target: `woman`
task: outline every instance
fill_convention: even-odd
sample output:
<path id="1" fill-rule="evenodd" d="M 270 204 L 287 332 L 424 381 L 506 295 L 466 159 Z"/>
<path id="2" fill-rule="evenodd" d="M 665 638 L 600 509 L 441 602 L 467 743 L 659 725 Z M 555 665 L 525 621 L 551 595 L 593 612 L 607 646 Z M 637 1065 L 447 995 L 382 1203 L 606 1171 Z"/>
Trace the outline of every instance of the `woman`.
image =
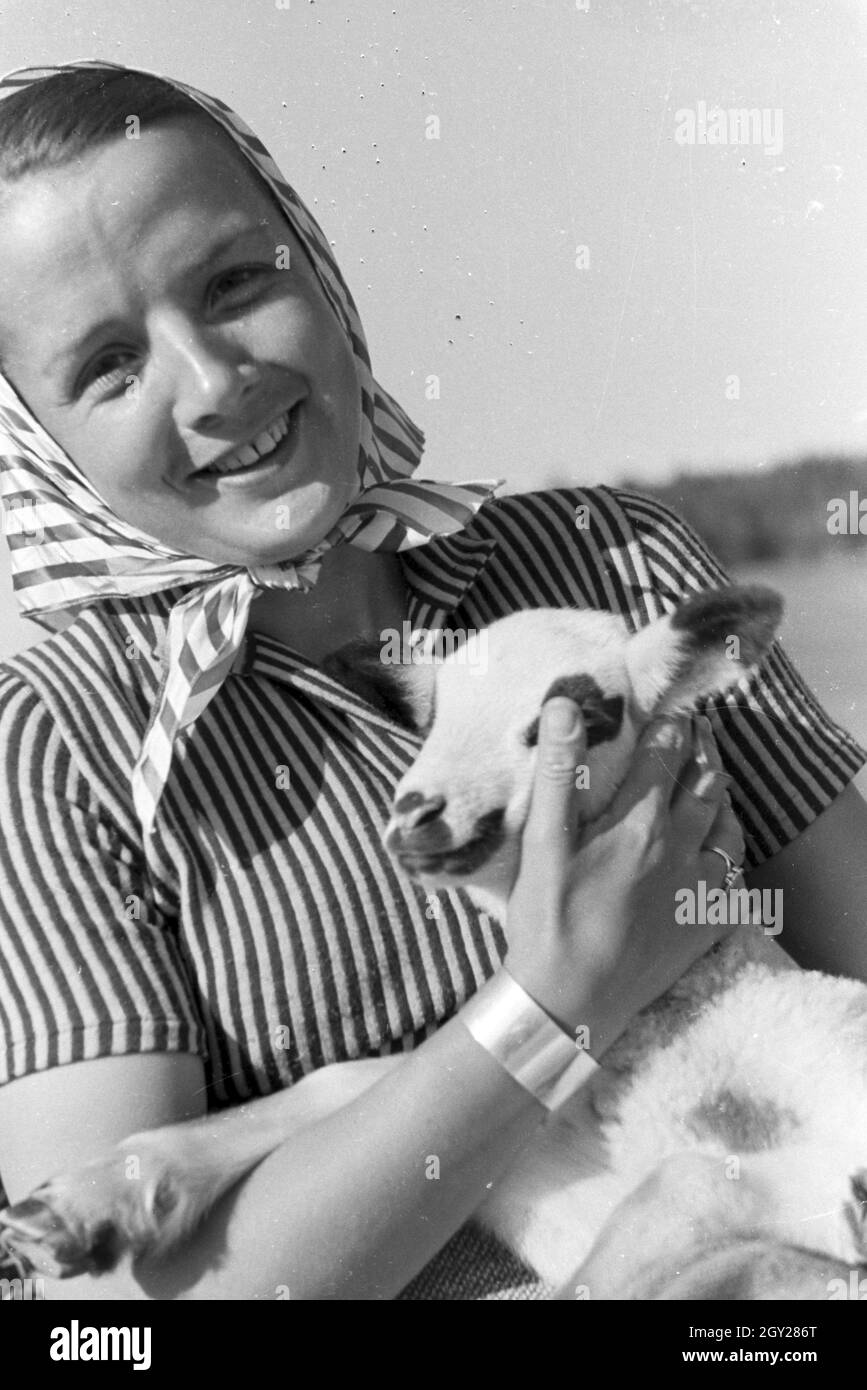
<path id="1" fill-rule="evenodd" d="M 160 1265 L 52 1286 L 51 1297 L 262 1298 L 376 1298 L 411 1297 L 540 1297 L 532 1276 L 463 1224 L 545 1113 L 537 1097 L 461 1025 L 461 1004 L 502 969 L 503 935 L 460 891 L 427 898 L 397 874 L 380 847 L 391 793 L 419 741 L 320 666 L 353 636 L 410 627 L 476 628 L 520 606 L 583 604 L 621 609 L 636 626 L 722 573 L 680 522 L 644 499 L 606 489 L 573 489 L 490 500 L 491 487 L 407 482 L 421 455 L 420 433 L 373 380 L 356 308 L 317 225 L 239 119 L 204 94 L 102 63 L 13 75 L 0 106 L 0 305 L 6 496 L 16 591 L 25 611 L 42 619 L 85 605 L 69 629 L 4 665 L 0 687 L 2 864 L 0 1167 L 12 1201 L 131 1133 L 294 1086 L 300 1112 L 345 1087 L 346 1105 L 305 1125 L 232 1193 L 178 1256 Z M 653 730 L 627 786 L 590 843 L 575 848 L 573 772 L 583 748 L 581 720 L 565 735 L 544 724 L 522 869 L 509 905 L 508 972 L 531 1010 L 569 1030 L 588 1025 L 595 1057 L 713 941 L 713 930 L 672 926 L 674 887 L 724 877 L 719 847 L 740 861 L 744 841 L 723 799 L 719 757 L 705 728 Z M 709 707 L 758 886 L 810 887 L 803 916 L 795 892 L 786 895 L 786 945 L 813 963 L 867 977 L 867 952 L 844 916 L 861 876 L 864 808 L 848 785 L 864 755 L 826 719 L 779 652 L 735 700 Z M 412 1049 L 358 1099 L 356 1059 Z M 425 1182 L 421 1156 L 437 1154 L 441 1180 Z M 811 893 L 825 904 L 811 924 Z"/>

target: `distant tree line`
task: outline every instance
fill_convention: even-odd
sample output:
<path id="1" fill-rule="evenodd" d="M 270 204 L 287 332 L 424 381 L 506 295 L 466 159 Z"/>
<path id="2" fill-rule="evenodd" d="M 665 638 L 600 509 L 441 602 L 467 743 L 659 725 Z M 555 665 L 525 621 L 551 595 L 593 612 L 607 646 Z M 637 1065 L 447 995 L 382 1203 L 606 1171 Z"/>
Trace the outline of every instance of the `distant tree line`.
<path id="1" fill-rule="evenodd" d="M 836 551 L 842 546 L 863 546 L 867 555 L 867 460 L 848 456 L 806 456 L 793 461 L 741 472 L 682 472 L 667 483 L 625 482 L 624 487 L 657 498 L 680 515 L 701 535 L 724 564 L 819 556 Z M 849 523 L 840 523 L 844 510 Z"/>

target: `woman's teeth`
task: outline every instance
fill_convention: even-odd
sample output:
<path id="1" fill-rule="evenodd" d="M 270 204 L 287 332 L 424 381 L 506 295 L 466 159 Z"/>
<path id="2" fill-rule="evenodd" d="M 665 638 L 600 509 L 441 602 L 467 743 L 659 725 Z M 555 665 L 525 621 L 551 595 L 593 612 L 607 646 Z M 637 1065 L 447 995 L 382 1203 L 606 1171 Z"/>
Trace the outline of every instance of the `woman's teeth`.
<path id="1" fill-rule="evenodd" d="M 202 470 L 205 474 L 225 474 L 235 472 L 241 469 L 253 466 L 269 456 L 276 448 L 288 432 L 290 411 L 285 413 L 275 423 L 249 443 L 242 446 L 229 455 Z"/>

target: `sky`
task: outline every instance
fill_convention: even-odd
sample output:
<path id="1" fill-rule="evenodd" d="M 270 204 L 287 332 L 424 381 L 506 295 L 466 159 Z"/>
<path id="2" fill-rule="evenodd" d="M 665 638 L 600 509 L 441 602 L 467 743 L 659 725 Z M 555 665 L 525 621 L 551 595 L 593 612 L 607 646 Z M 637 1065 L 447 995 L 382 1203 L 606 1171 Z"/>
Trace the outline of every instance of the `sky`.
<path id="1" fill-rule="evenodd" d="M 179 77 L 223 98 L 252 125 L 323 226 L 359 306 L 378 378 L 427 432 L 423 477 L 502 477 L 506 492 L 565 483 L 651 481 L 678 469 L 757 468 L 807 452 L 867 452 L 867 0 L 518 0 L 342 0 L 76 0 L 0 0 L 3 67 L 99 56 Z M 27 628 L 3 616 L 0 652 L 22 640 Z M 756 130 L 741 131 L 728 112 L 756 110 Z M 9 590 L 4 552 L 0 585 Z"/>

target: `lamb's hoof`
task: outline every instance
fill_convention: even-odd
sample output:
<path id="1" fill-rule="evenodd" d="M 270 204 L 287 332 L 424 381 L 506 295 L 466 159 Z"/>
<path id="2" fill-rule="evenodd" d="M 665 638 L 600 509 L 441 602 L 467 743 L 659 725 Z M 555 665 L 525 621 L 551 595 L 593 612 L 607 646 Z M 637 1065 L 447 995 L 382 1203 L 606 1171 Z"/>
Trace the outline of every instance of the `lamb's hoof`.
<path id="1" fill-rule="evenodd" d="M 103 1273 L 115 1267 L 121 1252 L 122 1242 L 119 1232 L 111 1220 L 103 1220 L 89 1229 L 85 1223 L 70 1222 L 46 1200 L 35 1194 L 0 1212 L 0 1245 L 27 1271 L 34 1271 L 50 1277 L 66 1278 L 85 1273 Z"/>
<path id="2" fill-rule="evenodd" d="M 118 1151 L 45 1182 L 26 1198 L 0 1212 L 0 1239 L 15 1259 L 48 1276 L 63 1278 L 84 1273 L 99 1274 L 114 1269 L 122 1257 L 160 1253 L 177 1238 L 177 1224 L 170 1219 L 178 1207 L 181 1188 L 159 1145 L 149 1136 L 135 1136 Z"/>

